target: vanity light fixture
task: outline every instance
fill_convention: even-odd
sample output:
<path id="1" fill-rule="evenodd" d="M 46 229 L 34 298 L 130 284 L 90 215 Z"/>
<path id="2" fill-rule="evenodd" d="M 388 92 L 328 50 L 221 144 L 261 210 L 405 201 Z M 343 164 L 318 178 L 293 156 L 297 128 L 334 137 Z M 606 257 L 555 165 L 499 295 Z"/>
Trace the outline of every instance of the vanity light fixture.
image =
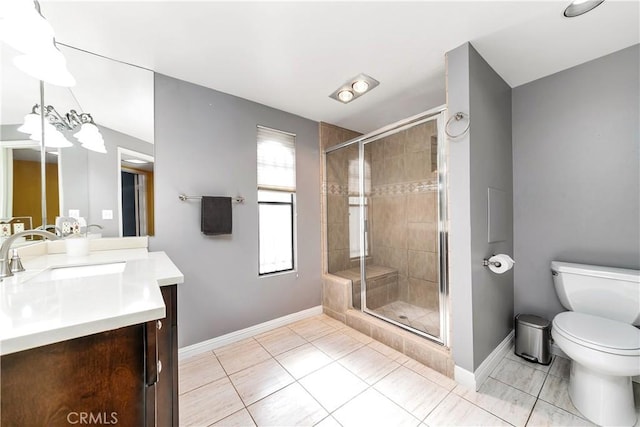
<path id="1" fill-rule="evenodd" d="M 44 128 L 45 126 L 45 147 L 54 148 L 65 148 L 73 146 L 71 142 L 67 140 L 63 134 L 57 131 L 53 125 L 45 121 Z M 41 141 L 42 132 L 41 131 L 40 118 L 39 114 L 31 113 L 25 116 L 24 124 L 16 130 L 30 135 L 30 139 L 36 141 Z"/>
<path id="2" fill-rule="evenodd" d="M 371 77 L 363 73 L 349 80 L 328 96 L 338 101 L 346 104 L 354 100 L 378 86 L 379 82 Z"/>
<path id="3" fill-rule="evenodd" d="M 146 164 L 150 162 L 144 160 L 138 159 L 123 159 L 124 162 L 135 164 Z"/>
<path id="4" fill-rule="evenodd" d="M 576 17 L 586 13 L 592 10 L 605 1 L 603 0 L 574 0 L 564 11 L 564 16 L 569 18 L 572 17 Z"/>
<path id="5" fill-rule="evenodd" d="M 52 27 L 44 17 L 40 13 L 39 5 L 31 1 L 18 0 L 4 2 L 0 11 L 0 18 L 2 18 L 2 29 L 0 29 L 0 39 L 18 51 L 25 54 L 43 49 L 44 47 L 53 42 L 54 36 L 54 31 Z"/>
<path id="6" fill-rule="evenodd" d="M 54 85 L 67 87 L 75 85 L 75 80 L 67 68 L 64 56 L 56 47 L 53 28 L 43 16 L 38 1 L 22 0 L 5 1 L 0 8 L 0 40 L 6 43 L 22 54 L 14 58 L 13 62 L 18 69 L 37 79 Z"/>
<path id="7" fill-rule="evenodd" d="M 45 125 L 45 146 L 50 147 L 62 148 L 74 145 L 65 138 L 64 132 L 80 129 L 74 135 L 81 144 L 83 148 L 102 153 L 106 153 L 104 140 L 98 128 L 95 124 L 92 117 L 89 113 L 78 113 L 74 110 L 70 110 L 68 114 L 62 115 L 57 112 L 53 106 L 49 105 L 44 107 Z M 18 131 L 31 134 L 30 138 L 38 141 L 41 139 L 40 120 L 41 107 L 37 104 L 32 108 L 32 112 L 25 117 L 24 124 L 18 128 Z"/>

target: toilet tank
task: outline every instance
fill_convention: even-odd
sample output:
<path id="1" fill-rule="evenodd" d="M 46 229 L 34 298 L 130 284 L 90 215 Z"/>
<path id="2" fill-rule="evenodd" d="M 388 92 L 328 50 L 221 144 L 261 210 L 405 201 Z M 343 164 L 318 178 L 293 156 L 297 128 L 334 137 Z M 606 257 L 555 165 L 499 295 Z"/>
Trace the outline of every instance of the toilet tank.
<path id="1" fill-rule="evenodd" d="M 640 326 L 640 271 L 636 270 L 552 261 L 551 267 L 555 289 L 562 305 L 569 310 L 598 316 Z"/>

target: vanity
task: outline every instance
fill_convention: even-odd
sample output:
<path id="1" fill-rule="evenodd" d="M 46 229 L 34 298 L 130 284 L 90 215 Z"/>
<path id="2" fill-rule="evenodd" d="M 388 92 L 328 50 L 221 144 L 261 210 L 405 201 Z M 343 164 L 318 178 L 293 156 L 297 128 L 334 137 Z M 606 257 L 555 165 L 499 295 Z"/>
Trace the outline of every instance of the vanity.
<path id="1" fill-rule="evenodd" d="M 147 237 L 93 239 L 89 256 L 69 257 L 64 252 L 64 241 L 46 242 L 22 248 L 20 254 L 26 271 L 0 281 L 0 323 L 1 425 L 81 425 L 178 426 L 177 285 L 184 281 L 184 277 L 164 252 L 147 252 Z"/>
<path id="2" fill-rule="evenodd" d="M 41 81 L 15 67 L 11 59 L 17 52 L 3 43 L 0 128 L 0 241 L 30 228 L 51 231 L 60 237 L 86 237 L 91 226 L 102 238 L 90 239 L 90 251 L 66 252 L 64 241 L 41 242 L 29 237 L 19 251 L 25 270 L 0 281 L 0 426 L 73 425 L 178 426 L 177 339 L 177 285 L 183 282 L 183 275 L 163 252 L 148 252 L 148 237 L 121 237 L 154 235 L 154 187 L 153 183 L 154 145 L 154 72 L 69 46 L 57 45 L 77 83 L 72 89 Z M 32 113 L 43 114 L 48 122 L 58 124 L 49 135 L 22 128 Z M 91 122 L 103 140 L 102 144 L 89 144 L 80 131 Z M 85 230 L 66 230 L 64 220 L 59 224 L 57 218 L 78 220 Z M 41 16 L 49 6 L 42 5 Z M 82 238 L 74 243 L 88 243 Z"/>

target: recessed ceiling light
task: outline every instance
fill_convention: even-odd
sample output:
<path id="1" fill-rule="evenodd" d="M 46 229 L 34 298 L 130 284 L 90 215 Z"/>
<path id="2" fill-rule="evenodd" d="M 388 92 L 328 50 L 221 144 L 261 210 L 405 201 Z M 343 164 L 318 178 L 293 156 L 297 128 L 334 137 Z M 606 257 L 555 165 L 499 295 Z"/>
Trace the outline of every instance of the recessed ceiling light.
<path id="1" fill-rule="evenodd" d="M 349 90 L 343 90 L 339 92 L 338 95 L 339 100 L 346 103 L 352 100 L 354 96 L 353 92 L 352 92 Z"/>
<path id="2" fill-rule="evenodd" d="M 123 159 L 124 162 L 126 162 L 134 164 L 144 164 L 148 163 L 147 161 L 139 159 Z"/>
<path id="3" fill-rule="evenodd" d="M 564 14 L 565 17 L 576 17 L 588 12 L 592 10 L 605 1 L 603 0 L 575 0 L 565 9 Z"/>
<path id="4" fill-rule="evenodd" d="M 379 82 L 371 77 L 363 73 L 361 73 L 343 84 L 331 94 L 328 96 L 345 104 L 350 102 L 367 93 L 379 85 Z"/>
<path id="5" fill-rule="evenodd" d="M 353 90 L 357 93 L 363 93 L 367 91 L 369 87 L 369 85 L 366 81 L 362 80 L 356 80 L 352 85 Z"/>

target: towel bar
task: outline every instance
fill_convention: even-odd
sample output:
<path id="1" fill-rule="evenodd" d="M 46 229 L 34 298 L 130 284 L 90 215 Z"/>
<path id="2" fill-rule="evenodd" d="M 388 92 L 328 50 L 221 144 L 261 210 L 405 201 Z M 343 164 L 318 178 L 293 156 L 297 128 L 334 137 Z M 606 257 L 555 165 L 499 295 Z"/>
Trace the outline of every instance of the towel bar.
<path id="1" fill-rule="evenodd" d="M 178 197 L 180 201 L 195 200 L 201 200 L 203 196 L 188 196 L 184 194 L 180 194 Z M 244 197 L 239 196 L 237 197 L 233 197 L 232 199 L 232 203 L 240 204 L 244 204 Z"/>

